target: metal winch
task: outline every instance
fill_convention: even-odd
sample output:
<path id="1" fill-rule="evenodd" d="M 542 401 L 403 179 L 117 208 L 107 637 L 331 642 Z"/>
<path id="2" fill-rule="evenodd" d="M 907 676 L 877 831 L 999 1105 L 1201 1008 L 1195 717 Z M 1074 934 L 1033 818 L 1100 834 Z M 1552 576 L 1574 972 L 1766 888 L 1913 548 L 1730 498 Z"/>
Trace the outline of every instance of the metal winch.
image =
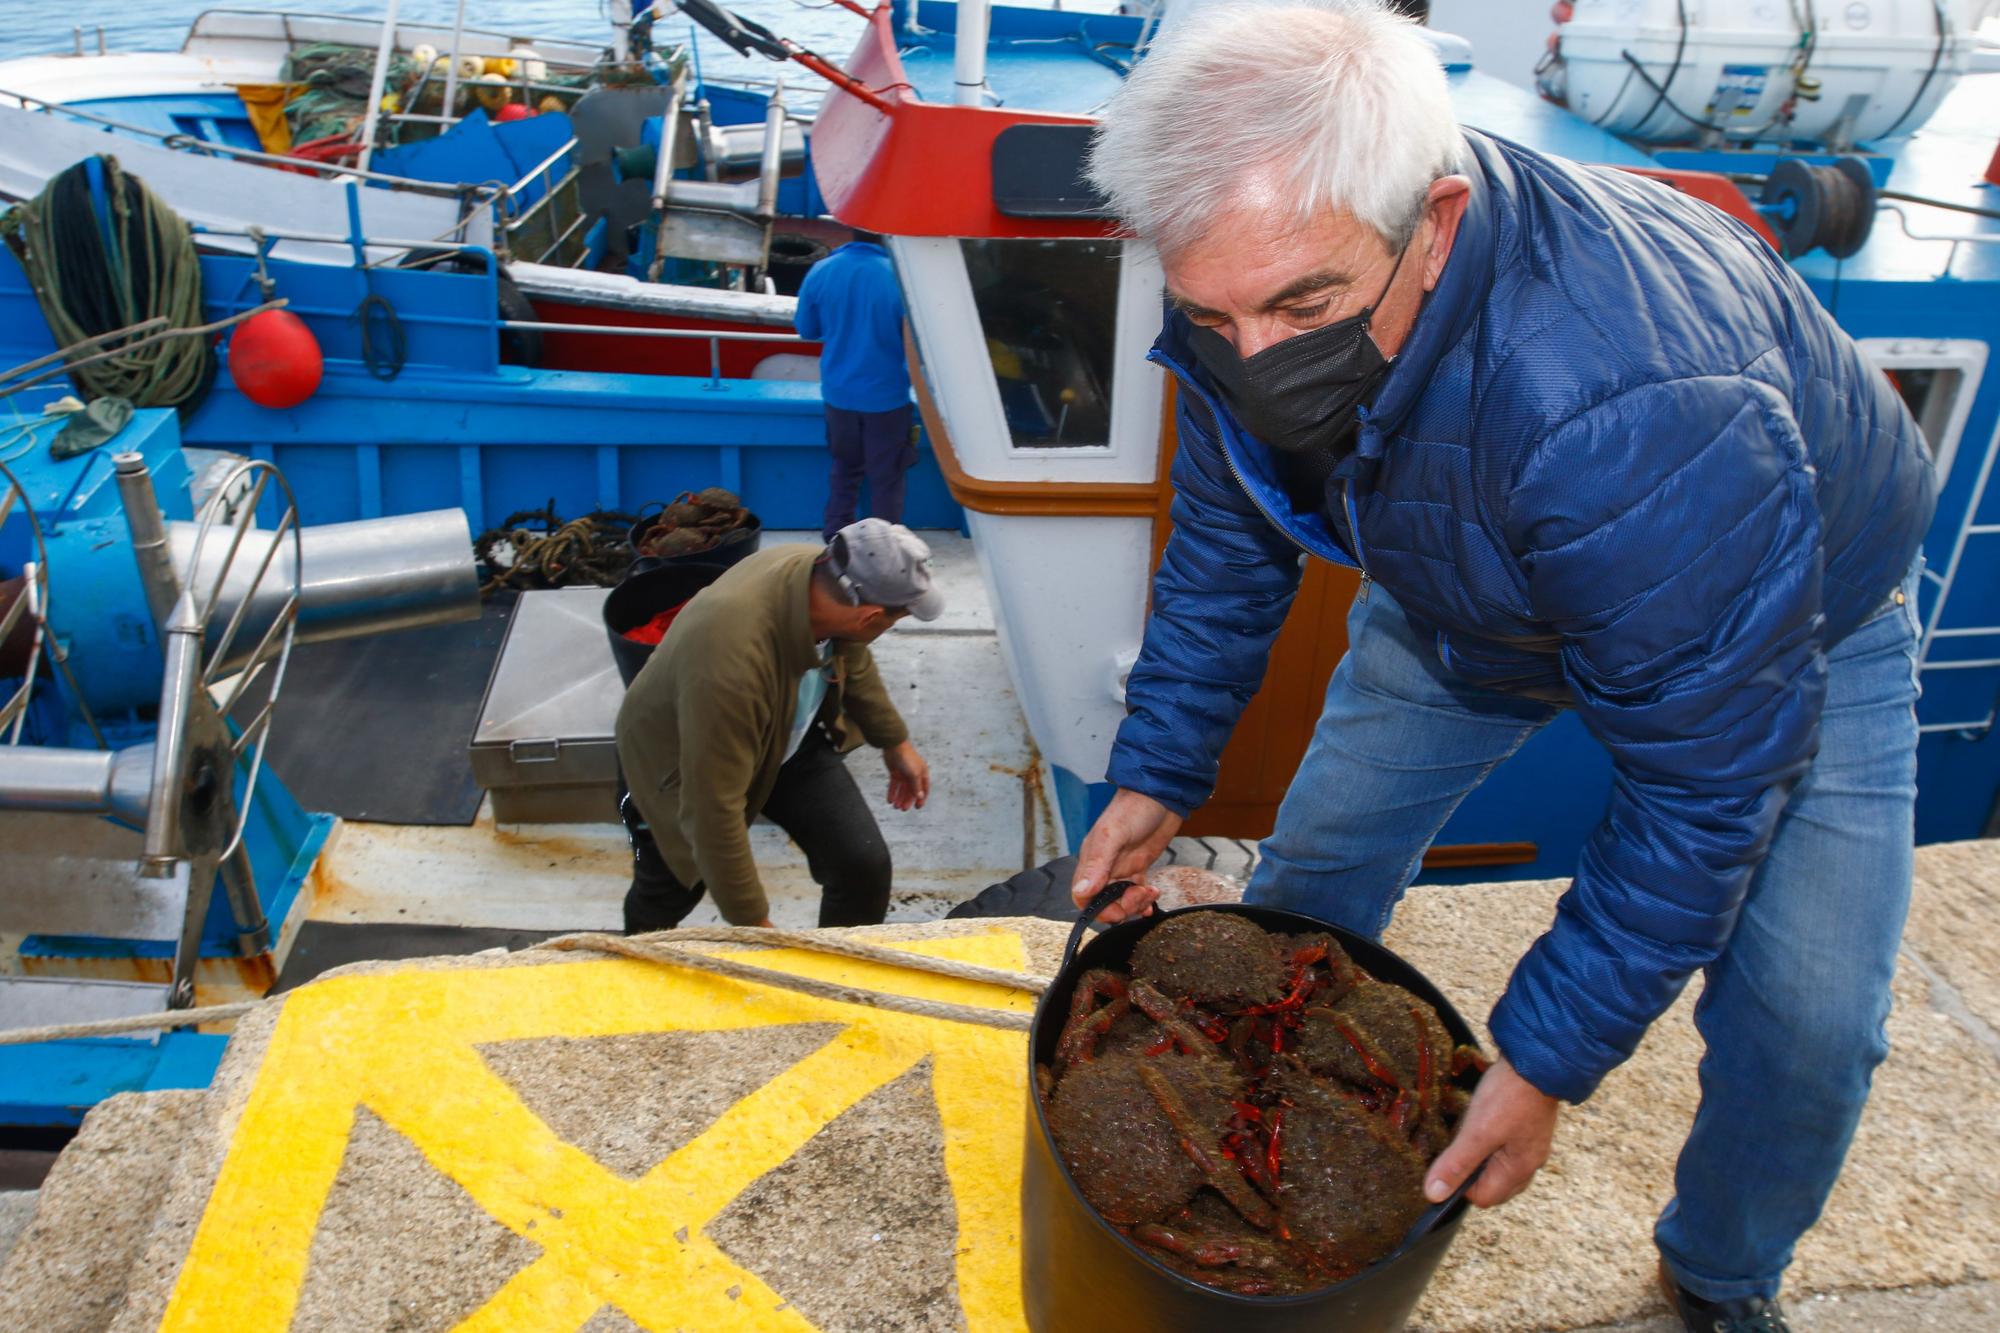
<path id="1" fill-rule="evenodd" d="M 1 470 L 0 561 L 23 573 L 11 601 L 0 605 L 0 633 L 20 682 L 0 704 L 0 879 L 0 930 L 24 937 L 16 958 L 0 966 L 0 1028 L 155 1012 L 193 1005 L 197 980 L 218 992 L 260 993 L 275 979 L 288 929 L 303 919 L 303 885 L 334 819 L 302 810 L 262 762 L 294 645 L 477 616 L 480 597 L 466 516 L 456 509 L 302 528 L 290 484 L 270 461 L 226 458 L 204 474 L 199 501 L 172 411 L 140 411 L 115 440 L 85 455 L 53 458 L 54 420 Z"/>

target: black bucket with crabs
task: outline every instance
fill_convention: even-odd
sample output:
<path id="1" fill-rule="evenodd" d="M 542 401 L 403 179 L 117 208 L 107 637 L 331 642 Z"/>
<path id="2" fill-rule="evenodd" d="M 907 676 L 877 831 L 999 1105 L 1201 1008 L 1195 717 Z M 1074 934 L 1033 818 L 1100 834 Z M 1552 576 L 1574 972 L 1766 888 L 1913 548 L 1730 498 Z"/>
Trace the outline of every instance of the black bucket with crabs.
<path id="1" fill-rule="evenodd" d="M 1023 1184 L 1023 1282 L 1030 1328 L 1233 1332 L 1402 1329 L 1465 1215 L 1461 1197 L 1429 1206 L 1422 1191 L 1427 1166 L 1449 1141 L 1485 1062 L 1466 1023 L 1418 970 L 1376 943 L 1296 913 L 1244 905 L 1188 907 L 1114 925 L 1077 952 L 1081 921 L 1062 968 L 1038 1005 L 1031 1031 L 1031 1084 Z"/>

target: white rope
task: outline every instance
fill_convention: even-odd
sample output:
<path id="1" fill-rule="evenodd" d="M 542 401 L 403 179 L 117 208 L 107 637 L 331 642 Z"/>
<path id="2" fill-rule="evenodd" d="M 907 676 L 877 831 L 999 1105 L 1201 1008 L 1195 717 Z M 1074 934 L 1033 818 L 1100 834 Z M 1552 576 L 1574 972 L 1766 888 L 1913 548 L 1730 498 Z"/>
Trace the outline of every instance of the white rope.
<path id="1" fill-rule="evenodd" d="M 1024 1031 L 1031 1026 L 1031 1014 L 903 996 L 794 975 L 658 943 L 609 935 L 580 935 L 553 940 L 540 947 L 564 950 L 589 950 L 708 972 L 738 980 L 788 989 L 834 1001 L 874 1007 L 929 1018 Z M 936 972 L 944 961 L 903 954 L 896 962 L 911 969 Z M 1014 981 L 995 983 L 1019 989 Z M 756 935 L 768 936 L 777 932 L 757 930 Z"/>
<path id="2" fill-rule="evenodd" d="M 637 940 L 596 932 L 557 937 L 525 951 L 595 952 L 706 972 L 742 981 L 793 990 L 820 998 L 901 1012 L 923 1017 L 1025 1031 L 1032 1019 L 1025 1013 L 909 997 L 800 976 L 665 944 L 667 938 L 698 943 L 740 943 L 797 948 L 1036 994 L 1048 988 L 1049 978 L 921 955 L 845 937 L 774 929 L 726 927 L 682 928 Z M 0 1045 L 27 1044 L 170 1029 L 236 1020 L 267 1001 L 250 1001 L 101 1020 L 0 1031 Z"/>
<path id="3" fill-rule="evenodd" d="M 969 981 L 1040 993 L 1051 983 L 1049 978 L 918 954 L 849 936 L 761 927 L 714 926 L 710 927 L 682 927 L 637 938 L 673 947 L 680 942 L 753 945 L 787 947 L 840 956 Z M 571 941 L 615 941 L 622 946 L 628 939 L 599 933 L 584 933 L 552 939 L 534 947 L 565 949 L 580 947 Z M 622 947 L 605 951 L 623 953 Z"/>
<path id="4" fill-rule="evenodd" d="M 68 1024 L 49 1025 L 0 1031 L 0 1045 L 23 1044 L 115 1035 L 134 1032 L 171 1029 L 204 1023 L 228 1021 L 241 1017 L 263 1004 L 265 1000 L 253 1000 L 228 1004 Z"/>

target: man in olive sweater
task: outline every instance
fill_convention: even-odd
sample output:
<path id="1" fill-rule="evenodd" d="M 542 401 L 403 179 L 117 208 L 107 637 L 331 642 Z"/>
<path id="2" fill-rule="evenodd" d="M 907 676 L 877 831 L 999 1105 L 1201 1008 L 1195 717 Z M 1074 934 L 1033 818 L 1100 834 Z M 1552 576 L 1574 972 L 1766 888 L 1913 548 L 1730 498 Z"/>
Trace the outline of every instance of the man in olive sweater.
<path id="1" fill-rule="evenodd" d="M 822 894 L 820 926 L 875 924 L 884 920 L 892 875 L 888 848 L 842 757 L 865 742 L 881 751 L 889 774 L 888 801 L 901 811 L 925 804 L 929 774 L 877 672 L 868 645 L 906 615 L 933 620 L 943 611 L 943 594 L 933 586 L 928 547 L 906 528 L 872 517 L 839 530 L 825 548 L 790 546 L 762 552 L 741 562 L 686 605 L 628 690 L 616 723 L 617 752 L 629 793 L 620 807 L 634 852 L 634 878 L 624 906 L 627 934 L 672 928 L 709 892 L 731 924 L 770 926 L 768 900 L 752 856 L 748 827 L 760 812 L 784 829 L 802 849 Z"/>

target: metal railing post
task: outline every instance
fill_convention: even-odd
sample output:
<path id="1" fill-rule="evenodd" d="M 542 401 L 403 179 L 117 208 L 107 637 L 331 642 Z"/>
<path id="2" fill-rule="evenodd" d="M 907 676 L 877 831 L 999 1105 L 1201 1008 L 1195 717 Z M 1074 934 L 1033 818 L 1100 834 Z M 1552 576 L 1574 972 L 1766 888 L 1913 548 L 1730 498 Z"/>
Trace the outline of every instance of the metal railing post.
<path id="1" fill-rule="evenodd" d="M 460 49 L 462 41 L 466 0 L 458 0 L 456 8 L 450 52 L 448 56 L 448 65 L 443 112 L 446 116 L 455 116 Z"/>
<path id="2" fill-rule="evenodd" d="M 647 281 L 658 282 L 666 257 L 665 244 L 670 216 L 668 198 L 669 185 L 672 175 L 681 110 L 686 90 L 686 72 L 684 67 L 674 79 L 662 120 L 657 159 L 652 184 L 652 206 L 657 216 L 655 235 L 655 252 L 648 266 Z"/>
<path id="3" fill-rule="evenodd" d="M 401 0 L 388 0 L 370 85 L 361 137 L 361 149 L 358 164 L 363 171 L 370 168 L 390 58 L 395 47 L 396 27 Z"/>

